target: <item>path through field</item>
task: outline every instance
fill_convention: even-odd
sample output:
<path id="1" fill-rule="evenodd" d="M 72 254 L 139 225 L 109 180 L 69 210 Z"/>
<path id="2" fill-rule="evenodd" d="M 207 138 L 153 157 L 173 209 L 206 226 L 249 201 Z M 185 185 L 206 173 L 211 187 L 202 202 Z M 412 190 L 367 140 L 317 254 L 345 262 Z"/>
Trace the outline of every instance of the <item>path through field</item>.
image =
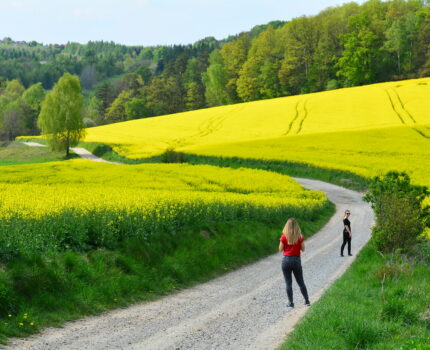
<path id="1" fill-rule="evenodd" d="M 12 339 L 7 349 L 57 350 L 74 349 L 78 350 L 119 349 L 135 350 L 150 349 L 275 349 L 309 308 L 302 306 L 302 297 L 294 281 L 294 291 L 296 309 L 288 310 L 284 283 L 280 267 L 282 257 L 279 253 L 208 282 L 168 296 L 153 302 L 141 303 L 130 307 L 109 312 L 98 316 L 67 323 L 63 328 L 50 328 L 35 336 L 25 339 Z M 347 269 L 358 252 L 370 238 L 370 229 L 373 224 L 373 213 L 369 206 L 361 200 L 362 194 L 319 181 L 304 179 L 297 179 L 305 188 L 322 190 L 326 192 L 330 200 L 336 204 L 337 209 L 336 213 L 322 230 L 306 241 L 306 250 L 302 257 L 304 276 L 310 296 L 311 303 L 315 303 L 326 289 Z M 351 210 L 353 257 L 339 257 L 342 232 L 342 214 L 346 208 Z"/>
<path id="2" fill-rule="evenodd" d="M 83 148 L 77 147 L 71 147 L 70 149 L 80 157 L 84 159 L 92 160 L 92 161 L 116 164 L 120 164 L 122 163 L 108 161 L 96 156 L 87 150 Z M 36 142 L 21 142 L 24 144 L 31 147 L 45 147 L 47 146 Z"/>

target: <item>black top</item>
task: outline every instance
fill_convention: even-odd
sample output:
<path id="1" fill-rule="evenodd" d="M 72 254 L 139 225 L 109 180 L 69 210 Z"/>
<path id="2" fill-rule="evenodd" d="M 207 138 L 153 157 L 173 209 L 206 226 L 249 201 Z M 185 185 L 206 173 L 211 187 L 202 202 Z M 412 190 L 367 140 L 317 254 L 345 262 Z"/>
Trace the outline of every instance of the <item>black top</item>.
<path id="1" fill-rule="evenodd" d="M 344 219 L 343 220 L 344 225 L 348 227 L 350 232 L 351 230 L 350 222 L 348 218 L 346 218 Z M 343 231 L 344 232 L 348 232 L 345 227 Z"/>

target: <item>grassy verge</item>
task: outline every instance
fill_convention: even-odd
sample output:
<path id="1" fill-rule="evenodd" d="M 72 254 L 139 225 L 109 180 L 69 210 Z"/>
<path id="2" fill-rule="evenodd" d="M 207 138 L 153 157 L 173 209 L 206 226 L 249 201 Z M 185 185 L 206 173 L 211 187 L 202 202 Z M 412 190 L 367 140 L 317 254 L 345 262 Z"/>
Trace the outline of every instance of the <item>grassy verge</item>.
<path id="1" fill-rule="evenodd" d="M 78 146 L 86 149 L 98 157 L 102 158 L 108 161 L 124 163 L 125 164 L 133 164 L 152 163 L 159 162 L 159 158 L 149 159 L 130 159 L 122 156 L 115 152 L 110 146 L 103 144 L 99 143 L 85 142 L 79 142 Z"/>
<path id="2" fill-rule="evenodd" d="M 153 242 L 128 240 L 115 250 L 98 249 L 85 253 L 71 252 L 55 253 L 18 259 L 1 265 L 0 276 L 0 341 L 4 343 L 8 337 L 28 335 L 46 326 L 57 325 L 69 320 L 130 304 L 137 301 L 150 300 L 155 298 L 209 279 L 275 252 L 284 218 L 280 218 L 279 222 L 274 222 L 270 225 L 252 221 L 245 222 L 237 221 L 210 224 L 200 227 L 191 227 L 176 235 L 160 234 Z M 324 225 L 334 212 L 334 206 L 328 202 L 325 208 L 312 220 L 301 219 L 301 225 L 305 235 L 309 236 L 316 232 Z"/>
<path id="3" fill-rule="evenodd" d="M 19 142 L 10 142 L 12 143 L 5 144 L 0 147 L 0 165 L 13 165 L 33 163 L 40 163 L 44 162 L 57 161 L 66 159 L 63 153 L 55 152 L 50 151 L 47 147 L 30 147 L 23 144 Z"/>
<path id="4" fill-rule="evenodd" d="M 420 248 L 422 259 L 409 260 L 405 257 L 393 255 L 383 256 L 378 253 L 371 241 L 361 252 L 350 268 L 323 296 L 309 311 L 280 349 L 370 349 L 379 350 L 394 349 L 405 350 L 414 349 L 419 350 L 430 349 L 430 276 L 429 272 L 430 254 L 430 246 L 428 242 Z"/>

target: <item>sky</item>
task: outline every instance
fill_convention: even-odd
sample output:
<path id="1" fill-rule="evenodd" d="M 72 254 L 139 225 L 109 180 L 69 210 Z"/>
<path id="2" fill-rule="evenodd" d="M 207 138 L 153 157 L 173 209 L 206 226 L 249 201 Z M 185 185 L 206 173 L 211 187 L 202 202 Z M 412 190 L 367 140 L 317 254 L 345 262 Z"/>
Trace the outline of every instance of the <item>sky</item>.
<path id="1" fill-rule="evenodd" d="M 45 44 L 75 42 L 85 43 L 98 40 L 111 41 L 122 44 L 147 46 L 156 45 L 188 44 L 209 36 L 222 39 L 234 34 L 249 30 L 254 26 L 274 20 L 287 20 L 304 15 L 313 15 L 330 6 L 337 6 L 349 1 L 345 0 L 179 0 L 0 0 L 0 38 L 10 37 L 14 40 L 37 41 Z M 362 0 L 355 1 L 362 4 Z"/>

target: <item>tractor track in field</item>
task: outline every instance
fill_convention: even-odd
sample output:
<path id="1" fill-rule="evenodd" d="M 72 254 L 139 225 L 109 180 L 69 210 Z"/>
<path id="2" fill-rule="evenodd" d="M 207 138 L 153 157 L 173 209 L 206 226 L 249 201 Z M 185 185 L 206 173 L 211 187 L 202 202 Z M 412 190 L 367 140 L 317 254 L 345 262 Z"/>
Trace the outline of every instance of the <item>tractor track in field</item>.
<path id="1" fill-rule="evenodd" d="M 297 101 L 295 105 L 295 112 L 294 116 L 289 125 L 287 131 L 283 135 L 287 136 L 293 133 L 293 129 L 297 126 L 297 130 L 294 134 L 296 135 L 300 133 L 302 129 L 303 125 L 304 122 L 308 115 L 308 111 L 306 106 L 308 101 L 306 98 L 306 100 L 302 99 L 302 100 Z"/>
<path id="2" fill-rule="evenodd" d="M 178 292 L 151 302 L 144 302 L 122 309 L 107 312 L 101 315 L 66 323 L 62 328 L 47 328 L 37 335 L 24 339 L 10 339 L 9 345 L 0 348 L 4 349 L 59 350 L 95 350 L 122 349 L 127 350 L 158 349 L 276 349 L 309 308 L 302 306 L 302 296 L 294 282 L 295 309 L 288 309 L 284 282 L 280 266 L 282 255 L 276 254 L 266 258 L 203 284 Z M 323 182 L 305 179 L 295 179 L 306 188 L 325 191 L 332 202 L 336 204 L 336 213 L 320 231 L 306 241 L 306 249 L 302 257 L 305 281 L 309 292 L 311 303 L 315 303 L 332 282 L 342 275 L 353 261 L 355 256 L 368 240 L 373 222 L 373 213 L 368 204 L 361 201 L 362 194 Z M 353 237 L 352 244 L 354 257 L 339 257 L 339 250 L 342 240 L 342 215 L 345 209 L 350 209 Z"/>
<path id="3" fill-rule="evenodd" d="M 291 131 L 294 124 L 299 115 L 299 113 L 298 106 L 300 101 L 297 101 L 295 105 L 295 114 L 289 125 L 288 129 L 284 134 L 284 135 L 288 135 Z"/>
<path id="4" fill-rule="evenodd" d="M 415 119 L 411 113 L 406 109 L 404 104 L 399 94 L 396 90 L 397 89 L 392 87 L 385 90 L 393 110 L 403 125 L 407 125 L 421 136 L 427 139 L 430 139 L 430 135 L 428 135 L 422 130 L 417 127 L 417 123 Z"/>
<path id="5" fill-rule="evenodd" d="M 301 132 L 303 125 L 304 122 L 308 115 L 308 111 L 306 106 L 308 101 L 309 100 L 304 100 L 303 103 L 303 116 L 299 124 L 298 130 L 297 130 L 296 134 L 299 134 Z"/>

